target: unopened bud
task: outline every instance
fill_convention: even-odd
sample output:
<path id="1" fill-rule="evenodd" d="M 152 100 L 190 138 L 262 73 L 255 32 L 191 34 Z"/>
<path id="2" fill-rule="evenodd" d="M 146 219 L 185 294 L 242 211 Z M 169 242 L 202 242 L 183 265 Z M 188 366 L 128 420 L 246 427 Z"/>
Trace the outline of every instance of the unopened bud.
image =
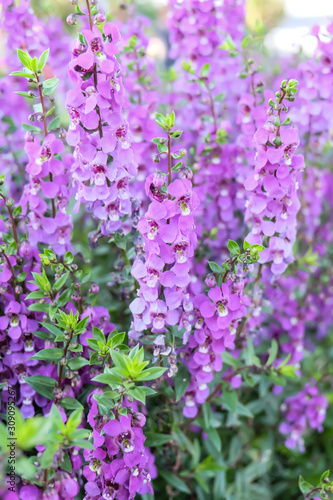
<path id="1" fill-rule="evenodd" d="M 106 16 L 104 12 L 103 11 L 99 11 L 94 17 L 94 24 L 97 25 L 102 24 L 102 23 L 106 22 Z"/>
<path id="2" fill-rule="evenodd" d="M 76 25 L 77 21 L 76 19 L 76 15 L 72 13 L 73 14 L 71 14 L 67 17 L 66 21 L 68 25 L 72 26 Z"/>

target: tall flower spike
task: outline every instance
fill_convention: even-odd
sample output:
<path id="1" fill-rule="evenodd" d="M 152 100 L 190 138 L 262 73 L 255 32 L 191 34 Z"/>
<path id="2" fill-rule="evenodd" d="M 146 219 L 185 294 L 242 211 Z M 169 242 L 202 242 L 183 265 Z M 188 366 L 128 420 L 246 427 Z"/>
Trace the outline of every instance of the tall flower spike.
<path id="1" fill-rule="evenodd" d="M 272 118 L 256 131 L 254 138 L 257 148 L 254 172 L 245 183 L 245 188 L 251 192 L 246 211 L 246 220 L 251 222 L 252 228 L 246 239 L 250 243 L 263 244 L 268 248 L 261 253 L 260 263 L 270 263 L 271 272 L 275 275 L 279 275 L 283 273 L 287 266 L 293 259 L 293 247 L 296 236 L 297 215 L 300 205 L 297 191 L 299 187 L 299 172 L 304 169 L 304 156 L 295 154 L 299 141 L 298 131 L 290 122 L 290 118 L 284 118 L 289 109 L 284 101 L 294 102 L 297 91 L 298 83 L 295 79 L 281 82 L 281 88 L 276 94 L 276 101 L 270 100 L 268 114 Z"/>
<path id="2" fill-rule="evenodd" d="M 118 44 L 120 37 L 119 31 L 114 24 L 106 23 L 101 32 L 93 23 L 94 6 L 87 1 L 90 29 L 84 29 L 75 42 L 69 67 L 69 75 L 76 87 L 68 92 L 66 102 L 70 118 L 70 124 L 67 136 L 68 143 L 74 147 L 74 162 L 72 166 L 72 177 L 76 191 L 76 202 L 75 211 L 79 210 L 80 203 L 84 203 L 97 219 L 102 221 L 102 234 L 111 234 L 122 226 L 121 217 L 131 213 L 129 182 L 137 170 L 131 145 L 132 137 L 126 120 L 123 113 L 124 93 L 119 62 L 115 57 L 119 52 Z"/>

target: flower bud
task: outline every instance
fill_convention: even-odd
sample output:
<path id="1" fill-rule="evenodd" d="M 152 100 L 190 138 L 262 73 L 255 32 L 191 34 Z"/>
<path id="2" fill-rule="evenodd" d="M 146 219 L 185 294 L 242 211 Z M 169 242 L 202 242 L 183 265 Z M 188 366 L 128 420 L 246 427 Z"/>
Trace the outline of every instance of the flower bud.
<path id="1" fill-rule="evenodd" d="M 206 278 L 205 281 L 206 286 L 208 286 L 210 288 L 216 286 L 216 281 L 215 277 L 213 273 L 209 273 Z"/>
<path id="2" fill-rule="evenodd" d="M 76 19 L 76 15 L 72 13 L 73 14 L 71 14 L 67 17 L 66 21 L 68 25 L 72 26 L 76 25 L 77 21 Z"/>
<path id="3" fill-rule="evenodd" d="M 94 17 L 94 19 L 93 21 L 95 25 L 98 25 L 103 23 L 106 22 L 106 16 L 104 12 L 103 11 L 99 11 Z"/>
<path id="4" fill-rule="evenodd" d="M 25 141 L 28 142 L 34 142 L 34 134 L 30 130 L 26 132 L 25 137 Z"/>

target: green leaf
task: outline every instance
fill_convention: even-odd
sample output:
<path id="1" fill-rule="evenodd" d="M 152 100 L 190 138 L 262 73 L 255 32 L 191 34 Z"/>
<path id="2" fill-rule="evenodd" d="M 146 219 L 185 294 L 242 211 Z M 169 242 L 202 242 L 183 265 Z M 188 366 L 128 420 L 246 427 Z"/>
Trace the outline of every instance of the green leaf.
<path id="1" fill-rule="evenodd" d="M 40 291 L 36 291 L 28 294 L 28 296 L 24 299 L 26 300 L 35 299 L 44 298 L 44 292 Z"/>
<path id="2" fill-rule="evenodd" d="M 35 375 L 30 377 L 25 378 L 25 382 L 29 384 L 35 391 L 48 399 L 53 400 L 54 398 L 53 394 L 53 390 L 56 384 L 56 380 L 50 377 L 39 375 Z"/>
<path id="3" fill-rule="evenodd" d="M 320 484 L 322 484 L 323 480 L 328 477 L 329 477 L 330 473 L 330 470 L 325 470 L 327 471 L 323 472 L 320 478 Z"/>
<path id="4" fill-rule="evenodd" d="M 75 357 L 71 359 L 68 361 L 68 365 L 71 370 L 77 370 L 89 364 L 89 362 L 86 358 L 82 357 L 78 356 L 80 357 Z"/>
<path id="5" fill-rule="evenodd" d="M 95 446 L 91 442 L 83 440 L 84 439 L 73 439 L 72 442 L 73 445 L 76 446 L 77 446 L 83 449 L 88 449 L 95 450 Z"/>
<path id="6" fill-rule="evenodd" d="M 243 247 L 244 251 L 248 249 L 246 248 L 251 248 L 251 244 L 249 243 L 245 240 L 243 244 Z"/>
<path id="7" fill-rule="evenodd" d="M 69 456 L 67 452 L 64 453 L 64 458 L 60 466 L 60 469 L 64 470 L 70 474 L 72 473 L 72 464 Z"/>
<path id="8" fill-rule="evenodd" d="M 38 70 L 42 71 L 48 59 L 50 50 L 49 48 L 43 52 L 40 57 L 38 61 Z"/>
<path id="9" fill-rule="evenodd" d="M 208 64 L 204 64 L 200 72 L 200 76 L 204 78 L 208 76 L 210 68 L 210 64 L 206 63 Z"/>
<path id="10" fill-rule="evenodd" d="M 287 378 L 296 379 L 298 378 L 296 374 L 295 373 L 295 367 L 292 365 L 286 365 L 280 368 L 279 367 L 279 372 Z"/>
<path id="11" fill-rule="evenodd" d="M 230 240 L 229 239 L 227 247 L 231 255 L 235 255 L 240 254 L 240 250 L 239 246 L 236 241 Z"/>
<path id="12" fill-rule="evenodd" d="M 52 339 L 54 338 L 52 334 L 48 332 L 37 331 L 32 334 L 37 337 L 45 340 L 48 339 Z"/>
<path id="13" fill-rule="evenodd" d="M 172 439 L 172 436 L 168 434 L 150 433 L 146 434 L 145 446 L 150 447 L 155 447 L 164 445 Z"/>
<path id="14" fill-rule="evenodd" d="M 135 387 L 127 390 L 126 393 L 134 398 L 134 399 L 139 401 L 143 403 L 144 404 L 146 404 L 146 394 L 142 387 Z"/>
<path id="15" fill-rule="evenodd" d="M 165 144 L 159 144 L 158 143 L 157 148 L 160 153 L 167 153 L 168 151 L 168 146 Z"/>
<path id="16" fill-rule="evenodd" d="M 93 338 L 99 342 L 100 342 L 104 345 L 106 345 L 106 339 L 104 333 L 98 328 L 94 326 L 93 326 L 92 330 L 93 336 Z"/>
<path id="17" fill-rule="evenodd" d="M 112 334 L 109 335 L 107 345 L 113 348 L 114 348 L 120 345 L 124 341 L 125 337 L 125 332 L 121 332 L 111 336 Z"/>
<path id="18" fill-rule="evenodd" d="M 276 340 L 277 339 L 273 339 L 271 345 L 269 357 L 266 363 L 266 366 L 268 366 L 272 364 L 275 360 L 277 356 L 278 352 L 278 344 Z"/>
<path id="19" fill-rule="evenodd" d="M 226 465 L 222 465 L 213 460 L 212 456 L 210 455 L 198 465 L 196 469 L 198 470 L 216 472 L 227 470 L 228 467 Z"/>
<path id="20" fill-rule="evenodd" d="M 147 369 L 143 371 L 135 377 L 135 380 L 142 381 L 147 381 L 156 379 L 160 377 L 164 374 L 167 369 L 168 368 L 158 367 L 153 367 Z"/>
<path id="21" fill-rule="evenodd" d="M 211 270 L 215 273 L 219 273 L 221 274 L 225 272 L 223 268 L 214 262 L 212 261 L 208 261 L 208 264 Z"/>
<path id="22" fill-rule="evenodd" d="M 173 171 L 171 172 L 180 172 L 182 168 L 182 161 L 180 161 L 174 165 L 171 170 Z"/>
<path id="23" fill-rule="evenodd" d="M 202 406 L 203 417 L 204 417 L 205 428 L 210 428 L 211 424 L 211 407 L 209 403 L 204 403 Z"/>
<path id="24" fill-rule="evenodd" d="M 184 493 L 191 494 L 191 492 L 184 481 L 177 476 L 164 469 L 159 469 L 159 473 L 166 481 L 169 484 L 175 488 L 179 491 Z"/>
<path id="25" fill-rule="evenodd" d="M 71 413 L 67 421 L 66 426 L 67 431 L 69 435 L 73 433 L 81 423 L 82 420 L 83 408 L 78 408 Z"/>
<path id="26" fill-rule="evenodd" d="M 98 341 L 94 339 L 88 338 L 86 339 L 88 344 L 91 349 L 98 351 L 100 350 L 98 343 Z"/>
<path id="27" fill-rule="evenodd" d="M 59 80 L 55 77 L 53 79 L 47 80 L 43 82 L 43 93 L 42 91 L 43 96 L 51 95 L 55 90 L 58 84 Z"/>
<path id="28" fill-rule="evenodd" d="M 62 349 L 58 348 L 47 348 L 41 350 L 34 355 L 27 359 L 32 360 L 39 360 L 53 362 L 57 362 L 63 357 L 63 353 Z"/>
<path id="29" fill-rule="evenodd" d="M 30 97 L 32 97 L 29 92 L 21 91 L 15 91 L 17 92 L 13 92 L 24 97 L 32 98 Z"/>
<path id="30" fill-rule="evenodd" d="M 125 356 L 121 353 L 111 348 L 110 352 L 112 359 L 113 362 L 115 366 L 120 368 L 125 371 L 124 372 L 124 373 L 129 374 L 129 361 L 127 361 L 127 357 Z"/>
<path id="31" fill-rule="evenodd" d="M 92 379 L 93 381 L 98 382 L 105 384 L 112 385 L 120 385 L 124 384 L 122 378 L 114 374 L 108 373 L 104 373 L 99 375 L 98 375 Z"/>
<path id="32" fill-rule="evenodd" d="M 67 251 L 64 258 L 64 263 L 67 265 L 69 265 L 73 263 L 74 257 L 72 253 L 73 252 Z"/>
<path id="33" fill-rule="evenodd" d="M 286 379 L 278 375 L 278 373 L 274 370 L 273 370 L 269 373 L 268 378 L 276 385 L 286 386 Z"/>
<path id="34" fill-rule="evenodd" d="M 7 251 L 7 255 L 10 256 L 14 255 L 16 254 L 18 250 L 17 245 L 15 241 L 13 241 L 8 247 Z"/>
<path id="35" fill-rule="evenodd" d="M 35 78 L 35 75 L 33 73 L 29 72 L 17 71 L 11 72 L 9 76 L 23 77 L 26 78 Z"/>
<path id="36" fill-rule="evenodd" d="M 182 364 L 180 364 L 180 365 L 177 372 L 175 376 L 174 383 L 175 381 L 174 387 L 176 395 L 176 402 L 178 402 L 182 397 L 185 393 L 187 389 L 190 382 L 191 376 L 186 367 Z"/>
<path id="37" fill-rule="evenodd" d="M 57 116 L 49 123 L 48 128 L 49 131 L 52 130 L 59 128 L 61 123 L 61 117 Z"/>
<path id="38" fill-rule="evenodd" d="M 225 93 L 221 93 L 219 94 L 214 97 L 214 101 L 219 102 L 224 100 L 226 96 L 226 94 Z"/>
<path id="39" fill-rule="evenodd" d="M 38 61 L 36 57 L 33 57 L 31 60 L 30 65 L 31 63 L 31 68 L 34 73 L 37 73 L 38 67 Z"/>
<path id="40" fill-rule="evenodd" d="M 28 124 L 23 123 L 22 126 L 26 131 L 33 131 L 35 133 L 41 133 L 43 132 L 41 128 Z"/>
<path id="41" fill-rule="evenodd" d="M 205 428 L 205 431 L 210 441 L 218 452 L 221 452 L 222 446 L 221 438 L 220 437 L 216 429 L 212 427 L 208 428 Z"/>
<path id="42" fill-rule="evenodd" d="M 55 110 L 55 106 L 54 106 L 48 110 L 45 114 L 45 117 L 50 116 L 53 112 Z"/>
<path id="43" fill-rule="evenodd" d="M 155 119 L 157 124 L 162 127 L 162 128 L 167 129 L 166 125 L 166 121 L 164 116 L 158 113 L 156 113 Z"/>
<path id="44" fill-rule="evenodd" d="M 55 282 L 53 286 L 53 290 L 59 291 L 65 284 L 69 276 L 69 271 L 67 271 Z"/>
<path id="45" fill-rule="evenodd" d="M 313 487 L 311 484 L 304 480 L 304 479 L 300 474 L 299 479 L 299 483 L 298 483 L 300 491 L 304 494 L 306 494 L 310 492 L 313 488 Z"/>
<path id="46" fill-rule="evenodd" d="M 62 407 L 69 410 L 82 409 L 83 407 L 81 403 L 74 398 L 69 397 L 65 397 L 60 400 L 60 403 Z"/>
<path id="47" fill-rule="evenodd" d="M 236 368 L 237 366 L 237 361 L 231 354 L 226 351 L 222 353 L 222 357 L 223 363 L 233 367 Z"/>
<path id="48" fill-rule="evenodd" d="M 241 45 L 242 49 L 245 49 L 249 42 L 251 41 L 252 37 L 253 36 L 249 35 L 247 36 L 242 40 L 242 44 Z"/>
<path id="49" fill-rule="evenodd" d="M 31 304 L 28 308 L 28 310 L 32 311 L 43 312 L 49 312 L 49 304 L 47 303 L 33 303 L 35 304 Z"/>
<path id="50" fill-rule="evenodd" d="M 17 53 L 18 57 L 23 65 L 27 68 L 31 70 L 31 59 L 30 55 L 26 52 L 22 51 L 21 49 L 17 49 Z"/>
<path id="51" fill-rule="evenodd" d="M 236 412 L 238 399 L 237 398 L 237 392 L 234 390 L 229 390 L 225 389 L 223 392 L 223 398 L 225 405 L 229 408 L 231 412 L 235 413 Z"/>
<path id="52" fill-rule="evenodd" d="M 19 274 L 16 278 L 16 280 L 20 282 L 24 281 L 27 275 L 27 273 L 25 272 L 23 272 Z"/>
<path id="53" fill-rule="evenodd" d="M 41 322 L 41 325 L 56 336 L 64 334 L 63 333 L 63 331 L 58 328 L 53 324 L 51 323 L 47 323 Z"/>

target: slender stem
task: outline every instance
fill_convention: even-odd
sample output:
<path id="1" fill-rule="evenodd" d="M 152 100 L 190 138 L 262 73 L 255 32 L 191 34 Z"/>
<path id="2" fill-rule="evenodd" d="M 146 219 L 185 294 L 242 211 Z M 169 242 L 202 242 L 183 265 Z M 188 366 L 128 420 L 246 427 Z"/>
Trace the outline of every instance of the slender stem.
<path id="1" fill-rule="evenodd" d="M 214 104 L 214 100 L 210 89 L 208 84 L 207 83 L 204 78 L 197 76 L 196 77 L 199 81 L 203 83 L 208 93 L 210 104 L 211 112 L 214 124 L 214 132 L 216 135 L 217 129 L 217 122 Z"/>
<path id="2" fill-rule="evenodd" d="M 48 479 L 48 469 L 46 469 L 44 470 L 43 485 L 43 490 L 45 490 L 47 485 Z"/>
<path id="3" fill-rule="evenodd" d="M 171 138 L 169 132 L 168 135 L 168 144 L 167 142 L 168 150 L 168 185 L 170 185 L 172 180 L 172 166 L 171 147 Z M 170 199 L 170 194 L 169 197 Z"/>
<path id="4" fill-rule="evenodd" d="M 230 271 L 229 269 L 227 270 L 226 271 L 222 279 L 222 281 L 224 284 L 227 277 L 229 271 Z M 238 254 L 232 261 L 230 265 L 230 270 L 234 264 L 237 260 L 238 258 Z"/>
<path id="5" fill-rule="evenodd" d="M 63 357 L 66 357 L 69 347 L 70 344 L 73 338 L 73 331 L 71 331 L 70 338 L 67 342 L 64 350 Z M 63 377 L 64 365 L 61 365 L 59 373 L 58 383 L 58 387 L 61 388 L 62 379 Z"/>
<path id="6" fill-rule="evenodd" d="M 286 91 L 283 91 L 281 98 L 279 99 L 279 103 L 280 107 L 278 111 L 279 125 L 277 127 L 276 133 L 276 137 L 280 137 L 280 126 L 281 128 L 280 119 L 282 107 L 282 103 L 284 98 L 286 94 Z"/>
<path id="7" fill-rule="evenodd" d="M 86 0 L 86 3 L 88 12 L 90 28 L 92 31 L 93 25 L 92 15 L 91 13 L 90 4 L 89 0 Z"/>
<path id="8" fill-rule="evenodd" d="M 90 7 L 90 3 L 89 0 L 86 0 L 86 2 L 88 13 L 89 20 L 90 30 L 93 30 L 93 21 Z M 101 118 L 100 111 L 99 107 L 97 106 L 96 110 L 99 117 L 99 123 L 98 125 L 99 135 L 101 139 L 103 137 L 102 124 Z M 97 91 L 98 80 L 96 63 L 95 62 L 93 71 L 94 79 L 94 86 Z"/>
<path id="9" fill-rule="evenodd" d="M 11 207 L 7 205 L 6 200 L 3 194 L 1 193 L 0 192 L 0 196 L 3 200 L 4 201 L 10 217 L 12 225 L 13 235 L 14 239 L 16 243 L 17 247 L 19 247 L 19 245 L 16 228 L 15 221 Z"/>
<path id="10" fill-rule="evenodd" d="M 309 500 L 313 499 L 313 494 L 317 491 L 321 491 L 322 489 L 322 487 L 316 487 L 318 488 L 313 488 L 310 492 L 305 495 L 304 500 Z"/>
<path id="11" fill-rule="evenodd" d="M 141 74 L 140 66 L 139 65 L 139 59 L 138 54 L 136 49 L 134 47 L 134 51 L 137 61 L 136 69 L 137 75 L 138 84 L 140 84 Z M 141 89 L 138 90 L 138 95 L 139 105 L 141 105 L 142 104 Z"/>
<path id="12" fill-rule="evenodd" d="M 42 86 L 39 85 L 40 82 L 38 73 L 35 73 L 35 75 L 37 82 L 39 93 L 40 100 L 42 107 L 43 118 L 44 134 L 45 138 L 47 137 L 48 133 L 46 115 L 45 117 L 46 112 L 43 94 L 42 90 Z M 52 216 L 54 219 L 56 215 L 55 202 L 53 197 L 51 201 L 52 207 Z M 52 183 L 53 181 L 53 176 L 51 172 L 49 174 L 49 178 Z"/>
<path id="13" fill-rule="evenodd" d="M 11 272 L 13 282 L 14 292 L 15 298 L 17 302 L 18 300 L 18 296 L 15 290 L 16 286 L 16 280 L 14 271 L 9 259 L 7 255 L 5 253 L 4 256 L 7 262 L 9 268 Z"/>

